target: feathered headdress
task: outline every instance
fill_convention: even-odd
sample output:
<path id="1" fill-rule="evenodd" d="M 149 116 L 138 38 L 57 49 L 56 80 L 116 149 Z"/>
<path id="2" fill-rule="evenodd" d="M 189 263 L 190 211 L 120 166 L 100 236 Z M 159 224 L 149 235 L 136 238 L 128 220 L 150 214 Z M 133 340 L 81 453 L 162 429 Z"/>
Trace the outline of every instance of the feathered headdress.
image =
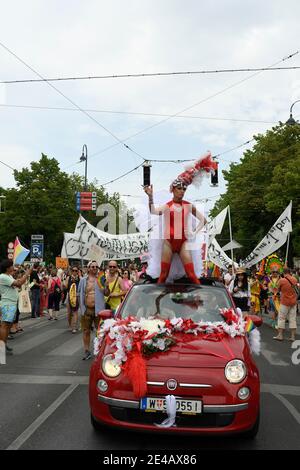
<path id="1" fill-rule="evenodd" d="M 207 152 L 207 153 L 191 164 L 186 167 L 185 171 L 178 176 L 172 183 L 170 187 L 171 193 L 174 187 L 183 186 L 186 188 L 189 185 L 193 183 L 197 188 L 200 184 L 204 176 L 215 172 L 217 169 L 217 163 L 212 159 L 211 152 Z"/>

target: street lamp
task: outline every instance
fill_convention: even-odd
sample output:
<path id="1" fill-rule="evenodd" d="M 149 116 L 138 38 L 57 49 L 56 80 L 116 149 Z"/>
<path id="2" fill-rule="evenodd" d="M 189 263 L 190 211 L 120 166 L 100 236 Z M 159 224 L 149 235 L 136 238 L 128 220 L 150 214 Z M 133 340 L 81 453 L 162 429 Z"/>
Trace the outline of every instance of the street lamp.
<path id="1" fill-rule="evenodd" d="M 87 161 L 88 155 L 87 148 L 86 144 L 84 144 L 82 150 L 82 154 L 80 158 L 80 162 L 85 162 L 85 179 L 84 190 L 87 191 Z"/>
<path id="2" fill-rule="evenodd" d="M 296 101 L 291 105 L 290 110 L 290 116 L 288 120 L 286 122 L 287 125 L 293 125 L 298 124 L 297 120 L 296 122 L 292 115 L 292 111 L 293 107 L 296 103 L 300 102 L 300 100 L 298 100 Z"/>

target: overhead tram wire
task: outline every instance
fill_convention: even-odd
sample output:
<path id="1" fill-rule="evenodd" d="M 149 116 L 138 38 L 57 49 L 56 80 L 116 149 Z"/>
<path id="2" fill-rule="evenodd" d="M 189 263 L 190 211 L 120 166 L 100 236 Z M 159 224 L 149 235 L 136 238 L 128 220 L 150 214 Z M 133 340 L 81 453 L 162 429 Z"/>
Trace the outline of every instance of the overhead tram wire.
<path id="1" fill-rule="evenodd" d="M 194 161 L 198 158 L 196 157 L 192 157 L 194 158 L 186 159 L 171 159 L 167 160 L 159 159 L 153 159 L 149 158 L 145 159 L 149 162 L 160 163 L 175 163 L 175 164 Z M 105 186 L 121 179 L 131 173 L 135 171 L 143 165 L 143 163 L 142 163 L 131 170 L 125 173 L 114 179 L 103 184 L 100 184 L 100 186 Z M 248 144 L 252 142 L 255 139 L 251 139 L 237 146 L 226 151 L 225 151 L 213 156 L 213 158 L 218 158 L 224 154 L 230 152 Z M 238 162 L 221 159 L 227 162 L 232 163 L 238 163 Z"/>
<path id="2" fill-rule="evenodd" d="M 0 160 L 0 163 L 14 171 L 18 171 L 17 170 L 6 163 Z"/>
<path id="3" fill-rule="evenodd" d="M 131 170 L 112 180 L 102 184 L 101 182 L 100 186 L 105 186 L 109 184 L 113 183 L 117 181 L 131 173 L 135 171 L 143 165 L 143 163 L 141 163 L 141 164 L 137 166 Z"/>
<path id="4" fill-rule="evenodd" d="M 213 98 L 222 94 L 240 84 L 263 72 L 259 71 L 243 79 L 238 81 L 219 91 L 199 101 L 194 104 L 183 109 L 178 112 L 173 114 L 166 118 L 148 127 L 143 129 L 135 134 L 123 140 L 126 141 L 143 133 L 156 127 L 185 112 L 203 103 L 208 101 Z M 299 50 L 275 63 L 266 68 L 274 67 L 280 63 L 290 59 L 299 53 Z M 90 158 L 95 157 L 93 156 L 99 155 L 110 149 L 114 147 L 119 144 L 114 144 L 102 150 L 91 155 Z"/>
<path id="5" fill-rule="evenodd" d="M 161 72 L 147 73 L 125 74 L 102 75 L 90 76 L 68 77 L 44 78 L 36 79 L 32 79 L 10 80 L 0 81 L 1 84 L 15 84 L 28 83 L 45 82 L 68 81 L 78 81 L 85 80 L 106 79 L 131 78 L 147 78 L 152 77 L 175 76 L 207 74 L 230 73 L 260 72 L 263 71 L 278 71 L 295 70 L 300 69 L 300 66 L 280 67 L 276 67 L 270 66 L 272 67 L 248 68 L 242 68 L 206 70 L 192 71 Z"/>
<path id="6" fill-rule="evenodd" d="M 117 145 L 121 144 L 127 149 L 131 152 L 136 155 L 144 161 L 145 161 L 144 157 L 143 157 L 138 153 L 128 146 L 125 142 L 120 139 L 113 133 L 108 129 L 87 112 L 85 111 L 72 100 L 63 93 L 51 83 L 32 67 L 19 57 L 12 51 L 6 46 L 0 42 L 0 46 L 12 55 L 20 62 L 29 69 L 36 75 L 44 82 L 46 83 L 59 94 L 72 104 L 75 107 L 90 119 L 114 138 L 118 143 Z"/>
<path id="7" fill-rule="evenodd" d="M 204 116 L 183 115 L 179 115 L 175 117 L 179 119 L 185 118 L 184 119 L 214 120 L 219 121 L 240 122 L 251 123 L 272 124 L 276 124 L 277 121 L 252 120 L 250 119 L 225 118 Z M 139 112 L 121 111 L 105 110 L 87 109 L 82 109 L 87 112 L 100 113 L 128 115 L 138 116 L 161 117 L 170 117 L 173 116 L 168 114 Z M 26 105 L 4 104 L 0 104 L 0 107 L 17 108 L 25 109 L 48 110 L 66 111 L 77 112 L 81 110 L 72 108 L 58 107 L 38 106 Z"/>
<path id="8" fill-rule="evenodd" d="M 91 155 L 90 158 L 104 152 L 109 149 L 121 144 L 130 151 L 138 156 L 144 161 L 147 160 L 124 143 L 126 141 L 161 124 L 166 122 L 171 119 L 186 111 L 207 101 L 212 98 L 221 94 L 238 85 L 243 82 L 248 80 L 262 72 L 263 71 L 259 71 L 246 78 L 234 83 L 222 90 L 188 107 L 149 127 L 140 131 L 132 136 L 127 138 L 122 141 L 110 131 L 106 128 L 89 114 L 81 108 L 79 106 L 43 77 L 24 61 L 20 58 L 12 51 L 2 43 L 0 41 L 0 45 L 11 54 L 19 61 L 28 68 L 34 73 L 43 81 L 44 81 L 58 93 L 70 102 L 74 106 L 99 126 L 115 138 L 119 142 L 102 150 L 101 151 Z M 290 59 L 300 52 L 296 50 L 296 52 L 267 67 L 267 69 L 274 67 L 280 63 L 289 59 Z"/>
<path id="9" fill-rule="evenodd" d="M 180 111 L 150 126 L 145 128 L 130 136 L 123 140 L 125 142 L 129 140 L 160 125 L 181 114 L 219 95 L 252 78 L 263 72 L 257 72 L 251 75 L 250 76 L 236 82 L 222 90 Z M 90 155 L 89 159 L 101 154 L 119 145 L 117 142 L 101 150 Z M 290 59 L 299 53 L 299 51 L 297 51 L 289 55 L 280 60 L 275 63 L 270 65 L 268 68 L 274 67 L 280 63 Z M 68 169 L 78 164 L 78 162 L 65 168 Z"/>

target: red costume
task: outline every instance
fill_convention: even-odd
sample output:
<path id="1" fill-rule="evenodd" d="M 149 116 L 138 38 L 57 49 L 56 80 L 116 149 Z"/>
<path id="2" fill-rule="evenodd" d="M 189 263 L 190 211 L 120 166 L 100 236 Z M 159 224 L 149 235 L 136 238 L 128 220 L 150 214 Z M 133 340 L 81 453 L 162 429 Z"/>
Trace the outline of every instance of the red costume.
<path id="1" fill-rule="evenodd" d="M 175 203 L 173 199 L 166 204 L 167 208 L 164 212 L 165 222 L 165 226 L 164 239 L 168 241 L 171 247 L 173 253 L 177 253 L 180 254 L 183 244 L 187 241 L 186 234 L 188 226 L 188 217 L 192 210 L 192 205 L 188 202 L 183 200 Z M 179 187 L 187 188 L 187 186 L 193 182 L 195 183 L 201 178 L 204 173 L 208 174 L 215 171 L 217 168 L 217 163 L 213 161 L 210 152 L 197 161 L 188 169 L 177 177 L 171 185 L 170 190 L 172 192 L 174 188 Z M 184 264 L 184 268 L 187 275 L 194 284 L 201 284 L 195 273 L 193 261 L 188 263 Z M 161 261 L 161 271 L 158 283 L 164 283 L 168 276 L 171 265 L 169 262 Z"/>
<path id="2" fill-rule="evenodd" d="M 185 209 L 190 209 L 190 203 L 186 201 L 176 202 L 176 203 L 172 200 L 166 204 L 170 209 L 164 213 L 165 219 L 165 239 L 168 240 L 171 245 L 173 253 L 179 253 L 183 244 L 187 240 L 185 232 L 187 225 L 187 218 L 190 211 Z M 178 209 L 175 208 L 178 207 Z"/>

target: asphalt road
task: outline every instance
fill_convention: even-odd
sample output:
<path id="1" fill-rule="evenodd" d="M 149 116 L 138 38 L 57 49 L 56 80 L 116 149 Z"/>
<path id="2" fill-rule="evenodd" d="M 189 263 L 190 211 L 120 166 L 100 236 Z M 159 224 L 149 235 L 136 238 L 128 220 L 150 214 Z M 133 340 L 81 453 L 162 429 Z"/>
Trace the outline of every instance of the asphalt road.
<path id="1" fill-rule="evenodd" d="M 18 333 L 10 344 L 14 349 L 14 356 L 7 356 L 7 365 L 0 365 L 0 449 L 49 450 L 181 450 L 226 449 L 300 449 L 300 365 L 294 365 L 291 358 L 294 351 L 287 341 L 281 343 L 271 340 L 274 332 L 269 326 L 264 325 L 261 329 L 263 346 L 262 353 L 256 360 L 260 372 L 262 385 L 261 404 L 261 423 L 259 432 L 255 440 L 249 441 L 239 437 L 213 438 L 167 436 L 116 431 L 110 432 L 95 432 L 90 423 L 87 383 L 91 361 L 82 361 L 82 351 L 81 334 L 72 335 L 67 328 L 64 311 L 61 311 L 59 321 L 49 321 L 44 317 L 40 319 L 28 319 L 23 321 L 24 332 Z"/>

